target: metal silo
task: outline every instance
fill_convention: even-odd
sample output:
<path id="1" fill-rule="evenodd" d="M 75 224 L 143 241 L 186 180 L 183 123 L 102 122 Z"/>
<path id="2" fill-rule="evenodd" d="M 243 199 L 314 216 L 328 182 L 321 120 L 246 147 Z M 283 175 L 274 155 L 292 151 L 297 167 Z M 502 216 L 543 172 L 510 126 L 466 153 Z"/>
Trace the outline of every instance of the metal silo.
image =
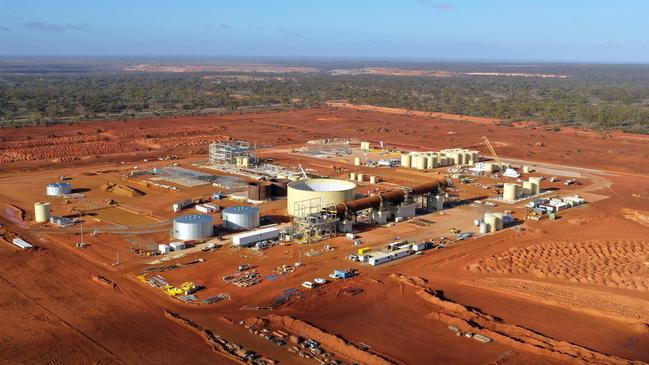
<path id="1" fill-rule="evenodd" d="M 70 194 L 72 189 L 72 187 L 70 183 L 62 182 L 55 182 L 47 185 L 46 190 L 46 195 L 51 196 L 57 196 L 61 195 Z"/>
<path id="2" fill-rule="evenodd" d="M 192 215 L 187 215 L 174 218 L 173 223 L 173 238 L 176 239 L 185 241 L 200 240 L 213 236 L 213 218 L 209 215 L 194 214 Z"/>
<path id="3" fill-rule="evenodd" d="M 222 212 L 223 228 L 230 230 L 247 230 L 259 227 L 260 223 L 260 212 L 257 207 L 249 206 L 234 206 L 225 208 Z"/>

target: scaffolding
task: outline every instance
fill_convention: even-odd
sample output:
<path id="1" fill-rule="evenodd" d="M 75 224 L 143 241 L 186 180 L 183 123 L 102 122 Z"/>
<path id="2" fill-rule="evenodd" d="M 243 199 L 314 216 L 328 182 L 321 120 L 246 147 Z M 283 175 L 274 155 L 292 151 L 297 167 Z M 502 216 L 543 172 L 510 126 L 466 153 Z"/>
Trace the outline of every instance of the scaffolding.
<path id="1" fill-rule="evenodd" d="M 247 157 L 251 162 L 256 161 L 256 150 L 255 146 L 251 146 L 249 142 L 241 140 L 236 141 L 224 141 L 214 142 L 209 145 L 209 163 L 212 165 L 237 165 L 242 158 Z"/>
<path id="2" fill-rule="evenodd" d="M 337 234 L 337 227 L 339 220 L 334 207 L 322 207 L 322 203 L 320 198 L 314 198 L 301 201 L 295 203 L 295 215 L 292 222 L 292 227 L 287 230 L 287 234 L 291 236 L 292 241 L 300 243 L 312 243 L 333 237 Z"/>

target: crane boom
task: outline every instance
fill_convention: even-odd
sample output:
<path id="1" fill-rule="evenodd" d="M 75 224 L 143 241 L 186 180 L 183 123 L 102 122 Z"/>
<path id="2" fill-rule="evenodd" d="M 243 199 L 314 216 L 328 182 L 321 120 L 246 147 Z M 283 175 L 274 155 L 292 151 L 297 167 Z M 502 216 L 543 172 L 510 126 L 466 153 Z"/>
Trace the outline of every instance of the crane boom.
<path id="1" fill-rule="evenodd" d="M 494 148 L 486 136 L 482 136 L 481 138 L 488 148 L 493 158 L 496 162 L 497 163 L 502 166 L 502 162 L 498 156 Z"/>

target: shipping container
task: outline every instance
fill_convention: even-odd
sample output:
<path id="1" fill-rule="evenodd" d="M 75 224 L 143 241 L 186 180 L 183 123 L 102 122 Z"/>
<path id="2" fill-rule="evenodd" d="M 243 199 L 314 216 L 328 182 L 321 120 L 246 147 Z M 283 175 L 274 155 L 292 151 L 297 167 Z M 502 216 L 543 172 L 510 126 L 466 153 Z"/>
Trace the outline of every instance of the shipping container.
<path id="1" fill-rule="evenodd" d="M 279 229 L 273 227 L 271 228 L 262 229 L 239 234 L 232 236 L 233 244 L 239 246 L 249 246 L 261 241 L 268 240 L 279 239 Z"/>

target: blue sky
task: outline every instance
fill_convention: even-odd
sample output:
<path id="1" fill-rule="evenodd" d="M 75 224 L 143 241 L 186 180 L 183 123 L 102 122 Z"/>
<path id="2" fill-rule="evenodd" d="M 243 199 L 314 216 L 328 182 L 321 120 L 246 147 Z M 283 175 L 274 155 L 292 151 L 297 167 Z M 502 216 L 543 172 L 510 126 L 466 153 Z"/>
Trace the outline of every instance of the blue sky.
<path id="1" fill-rule="evenodd" d="M 455 60 L 629 62 L 649 63 L 649 0 L 453 0 L 443 1 L 421 0 L 264 0 L 209 1 L 187 0 L 0 0 L 0 55 L 117 55 L 260 56 L 283 57 L 293 56 L 366 58 L 405 58 Z"/>

